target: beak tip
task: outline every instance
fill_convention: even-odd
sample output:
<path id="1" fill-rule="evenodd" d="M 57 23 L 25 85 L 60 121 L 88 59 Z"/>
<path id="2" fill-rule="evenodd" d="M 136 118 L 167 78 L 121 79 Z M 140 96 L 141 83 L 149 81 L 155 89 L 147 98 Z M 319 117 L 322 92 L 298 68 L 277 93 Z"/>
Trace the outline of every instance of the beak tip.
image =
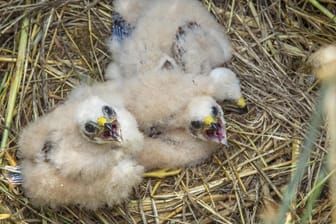
<path id="1" fill-rule="evenodd" d="M 221 143 L 226 147 L 228 147 L 229 146 L 227 140 L 225 139 L 226 140 L 222 140 Z"/>
<path id="2" fill-rule="evenodd" d="M 105 128 L 109 130 L 112 131 L 112 125 L 109 123 L 105 123 L 104 125 L 104 129 Z"/>

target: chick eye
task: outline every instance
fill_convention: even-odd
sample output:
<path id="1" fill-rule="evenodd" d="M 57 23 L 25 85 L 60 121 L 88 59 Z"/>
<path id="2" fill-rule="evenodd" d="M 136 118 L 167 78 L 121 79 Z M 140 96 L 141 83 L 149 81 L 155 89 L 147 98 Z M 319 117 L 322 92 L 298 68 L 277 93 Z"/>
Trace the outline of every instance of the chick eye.
<path id="1" fill-rule="evenodd" d="M 193 121 L 192 120 L 191 125 L 194 129 L 201 129 L 202 125 L 200 121 Z"/>
<path id="2" fill-rule="evenodd" d="M 94 133 L 96 129 L 96 127 L 92 124 L 90 123 L 86 123 L 84 129 L 85 127 L 85 131 L 89 133 Z"/>
<path id="3" fill-rule="evenodd" d="M 107 106 L 103 106 L 102 111 L 103 109 L 103 113 L 108 115 L 110 117 L 115 114 L 115 112 L 111 107 Z"/>
<path id="4" fill-rule="evenodd" d="M 212 114 L 215 116 L 217 116 L 219 112 L 218 108 L 214 106 L 210 109 L 212 110 Z"/>

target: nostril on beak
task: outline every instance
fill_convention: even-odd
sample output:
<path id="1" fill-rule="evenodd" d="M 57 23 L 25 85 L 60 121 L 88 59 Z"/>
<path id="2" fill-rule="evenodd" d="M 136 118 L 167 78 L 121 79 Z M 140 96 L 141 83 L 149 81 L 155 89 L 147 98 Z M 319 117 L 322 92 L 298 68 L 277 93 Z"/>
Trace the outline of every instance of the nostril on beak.
<path id="1" fill-rule="evenodd" d="M 111 131 L 112 131 L 112 124 L 110 123 L 105 123 L 104 126 L 105 128 Z"/>
<path id="2" fill-rule="evenodd" d="M 211 123 L 210 126 L 211 124 L 211 128 L 217 131 L 218 130 L 218 126 L 217 123 Z"/>

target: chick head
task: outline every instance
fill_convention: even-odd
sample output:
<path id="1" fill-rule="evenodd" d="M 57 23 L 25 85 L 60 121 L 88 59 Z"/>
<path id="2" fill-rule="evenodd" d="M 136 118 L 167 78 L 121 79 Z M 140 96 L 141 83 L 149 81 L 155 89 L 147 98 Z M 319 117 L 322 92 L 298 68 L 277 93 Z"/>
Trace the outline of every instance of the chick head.
<path id="1" fill-rule="evenodd" d="M 234 72 L 229 69 L 223 67 L 219 67 L 212 70 L 209 75 L 215 84 L 216 82 L 215 88 L 216 86 L 216 91 L 214 97 L 215 99 L 219 101 L 226 100 L 233 101 L 236 107 L 238 107 L 237 110 L 240 113 L 247 113 L 248 111 L 247 107 L 246 102 L 241 92 L 240 81 Z"/>
<path id="2" fill-rule="evenodd" d="M 77 113 L 77 121 L 79 126 L 80 132 L 88 141 L 98 144 L 104 144 L 111 143 L 114 145 L 120 145 L 123 141 L 121 127 L 120 123 L 118 119 L 118 114 L 113 107 L 97 97 L 89 97 L 89 98 L 81 102 L 78 108 Z"/>
<path id="3" fill-rule="evenodd" d="M 210 141 L 227 145 L 227 139 L 225 127 L 226 122 L 225 122 L 223 110 L 221 108 L 212 97 L 206 96 L 199 96 L 201 97 L 196 97 L 192 99 L 188 106 L 188 129 L 192 135 L 202 140 L 206 141 Z"/>

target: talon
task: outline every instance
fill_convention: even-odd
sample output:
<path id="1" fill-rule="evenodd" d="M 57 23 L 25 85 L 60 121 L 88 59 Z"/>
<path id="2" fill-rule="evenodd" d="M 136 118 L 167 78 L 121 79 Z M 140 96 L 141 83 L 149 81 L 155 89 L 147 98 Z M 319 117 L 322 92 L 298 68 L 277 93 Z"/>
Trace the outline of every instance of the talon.
<path id="1" fill-rule="evenodd" d="M 178 175 L 181 171 L 181 169 L 174 170 L 166 169 L 159 169 L 161 170 L 157 170 L 149 172 L 144 173 L 144 177 L 161 178 L 165 178 L 165 177 Z"/>

